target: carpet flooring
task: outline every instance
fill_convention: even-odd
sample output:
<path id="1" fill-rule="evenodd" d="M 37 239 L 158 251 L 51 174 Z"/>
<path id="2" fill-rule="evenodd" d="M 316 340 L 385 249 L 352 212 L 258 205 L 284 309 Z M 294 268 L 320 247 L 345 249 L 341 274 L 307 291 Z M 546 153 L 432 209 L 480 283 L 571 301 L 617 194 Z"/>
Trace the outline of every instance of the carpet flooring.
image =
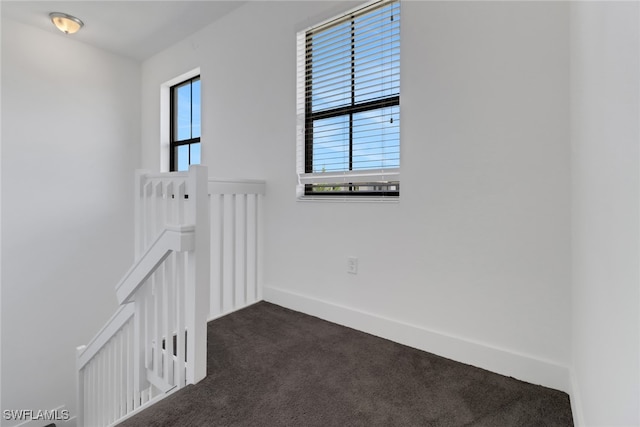
<path id="1" fill-rule="evenodd" d="M 261 302 L 211 322 L 208 326 L 208 377 L 196 385 L 188 386 L 120 424 L 121 427 L 179 426 L 487 426 L 573 426 L 569 398 L 566 393 L 527 383 L 421 351 L 265 302 Z"/>

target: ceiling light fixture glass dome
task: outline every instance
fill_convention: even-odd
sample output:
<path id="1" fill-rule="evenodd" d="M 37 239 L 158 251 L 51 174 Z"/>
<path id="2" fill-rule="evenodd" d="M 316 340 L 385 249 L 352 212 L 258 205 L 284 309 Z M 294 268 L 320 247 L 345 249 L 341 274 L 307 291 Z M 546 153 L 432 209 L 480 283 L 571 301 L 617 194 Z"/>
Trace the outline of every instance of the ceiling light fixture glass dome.
<path id="1" fill-rule="evenodd" d="M 66 34 L 71 34 L 75 33 L 83 27 L 84 23 L 79 19 L 73 16 L 63 13 L 57 12 L 53 12 L 48 15 L 53 23 L 58 29 Z"/>

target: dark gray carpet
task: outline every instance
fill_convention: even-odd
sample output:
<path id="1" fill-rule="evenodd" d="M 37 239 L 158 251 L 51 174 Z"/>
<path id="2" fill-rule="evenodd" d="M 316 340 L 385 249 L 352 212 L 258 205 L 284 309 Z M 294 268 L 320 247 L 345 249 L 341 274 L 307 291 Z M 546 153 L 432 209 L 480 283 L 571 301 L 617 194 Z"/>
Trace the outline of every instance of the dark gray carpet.
<path id="1" fill-rule="evenodd" d="M 208 377 L 197 385 L 184 388 L 121 424 L 126 427 L 169 426 L 487 426 L 573 426 L 568 394 L 562 392 L 530 384 L 440 357 L 264 302 L 252 306 L 209 323 L 208 328 Z"/>

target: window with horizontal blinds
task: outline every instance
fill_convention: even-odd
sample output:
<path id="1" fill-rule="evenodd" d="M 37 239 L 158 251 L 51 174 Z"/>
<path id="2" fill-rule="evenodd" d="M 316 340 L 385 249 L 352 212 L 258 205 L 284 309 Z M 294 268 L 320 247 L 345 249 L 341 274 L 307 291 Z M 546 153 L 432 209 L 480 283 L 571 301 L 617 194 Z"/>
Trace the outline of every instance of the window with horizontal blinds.
<path id="1" fill-rule="evenodd" d="M 298 34 L 298 162 L 299 194 L 323 196 L 399 196 L 400 141 L 400 1 L 380 1 L 352 11 L 325 23 L 311 28 Z"/>

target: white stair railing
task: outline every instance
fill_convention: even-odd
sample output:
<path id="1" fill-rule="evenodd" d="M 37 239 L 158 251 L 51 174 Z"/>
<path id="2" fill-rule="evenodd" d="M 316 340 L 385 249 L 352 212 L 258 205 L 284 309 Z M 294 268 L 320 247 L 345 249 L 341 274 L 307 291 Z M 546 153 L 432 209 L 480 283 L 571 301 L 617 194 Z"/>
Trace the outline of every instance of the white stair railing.
<path id="1" fill-rule="evenodd" d="M 125 415 L 140 406 L 139 391 L 136 399 L 133 386 L 134 346 L 134 337 L 133 322 L 134 308 L 133 304 L 127 304 L 122 306 L 89 344 L 85 346 L 78 347 L 77 363 L 78 371 L 78 409 L 77 422 L 79 426 L 107 425 Z"/>
<path id="2" fill-rule="evenodd" d="M 116 295 L 121 307 L 90 343 L 77 349 L 78 395 L 78 426 L 95 426 L 112 425 L 165 397 L 167 392 L 198 382 L 206 375 L 206 320 L 216 318 L 262 300 L 261 274 L 262 216 L 265 182 L 256 180 L 207 178 L 206 168 L 193 165 L 188 173 L 151 174 L 143 171 L 136 172 L 135 187 L 135 262 L 116 287 Z"/>
<path id="3" fill-rule="evenodd" d="M 90 343 L 77 349 L 78 395 L 78 426 L 96 426 L 110 425 L 160 399 L 170 390 L 197 383 L 206 376 L 206 323 L 209 312 L 210 266 L 210 221 L 206 167 L 192 166 L 188 173 L 151 174 L 140 172 L 136 175 L 136 262 L 117 286 L 116 293 L 121 307 Z"/>
<path id="4" fill-rule="evenodd" d="M 209 318 L 214 319 L 262 300 L 261 263 L 262 232 L 263 228 L 262 219 L 263 202 L 266 185 L 264 181 L 258 180 L 209 178 L 208 187 L 210 199 L 211 231 L 211 272 L 210 309 Z"/>

